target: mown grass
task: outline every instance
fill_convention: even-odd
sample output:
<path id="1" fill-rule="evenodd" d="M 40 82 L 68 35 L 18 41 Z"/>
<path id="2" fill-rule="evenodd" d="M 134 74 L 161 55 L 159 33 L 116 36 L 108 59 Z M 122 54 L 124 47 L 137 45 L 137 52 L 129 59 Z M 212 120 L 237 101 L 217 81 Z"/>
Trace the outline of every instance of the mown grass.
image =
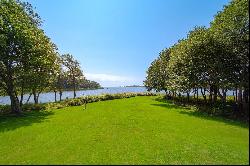
<path id="1" fill-rule="evenodd" d="M 156 100 L 156 96 L 145 96 L 139 97 L 96 102 L 88 104 L 85 111 L 82 106 L 69 107 L 55 110 L 36 112 L 30 112 L 25 114 L 21 117 L 8 117 L 4 116 L 0 117 L 0 164 L 249 164 L 249 127 L 245 124 L 220 118 L 211 117 L 195 112 L 191 109 L 184 108 L 167 102 L 163 102 Z"/>

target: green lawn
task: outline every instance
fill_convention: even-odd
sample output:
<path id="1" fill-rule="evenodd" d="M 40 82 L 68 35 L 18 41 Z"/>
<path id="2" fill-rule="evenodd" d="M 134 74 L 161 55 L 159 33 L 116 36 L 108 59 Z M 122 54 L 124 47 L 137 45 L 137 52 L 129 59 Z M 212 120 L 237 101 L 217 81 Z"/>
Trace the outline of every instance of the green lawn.
<path id="1" fill-rule="evenodd" d="M 36 112 L 30 113 L 23 117 L 0 117 L 0 164 L 249 164 L 249 126 L 240 123 L 218 118 L 204 116 L 191 110 L 185 109 L 166 102 L 162 102 L 155 99 L 158 97 L 134 97 L 134 98 L 105 101 L 88 104 L 86 111 L 80 106 L 42 112 Z"/>

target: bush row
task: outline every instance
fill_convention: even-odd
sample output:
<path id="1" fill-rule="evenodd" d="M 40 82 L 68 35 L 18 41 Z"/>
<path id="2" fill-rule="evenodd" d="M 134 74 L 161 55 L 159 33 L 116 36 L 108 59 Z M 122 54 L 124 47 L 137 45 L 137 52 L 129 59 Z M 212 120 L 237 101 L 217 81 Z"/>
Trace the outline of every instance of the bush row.
<path id="1" fill-rule="evenodd" d="M 101 101 L 110 100 L 116 99 L 129 98 L 137 96 L 156 96 L 157 94 L 149 92 L 144 92 L 142 93 L 128 93 L 110 94 L 104 94 L 96 96 L 83 96 L 78 98 L 72 99 L 67 99 L 60 102 L 54 103 L 49 103 L 47 107 L 47 109 L 56 108 L 60 108 L 70 106 L 75 106 L 84 105 L 85 103 L 89 103 Z"/>
<path id="2" fill-rule="evenodd" d="M 116 99 L 129 98 L 137 96 L 154 96 L 158 95 L 156 93 L 146 92 L 142 92 L 140 93 L 128 93 L 110 94 L 104 94 L 96 96 L 84 96 L 73 99 L 67 99 L 62 101 L 56 102 L 47 103 L 35 104 L 26 104 L 22 106 L 22 110 L 25 111 L 36 111 L 52 109 L 58 109 L 70 106 L 78 106 L 86 104 L 84 103 L 89 103 L 101 101 L 110 100 Z M 11 110 L 9 105 L 0 105 L 0 113 L 7 113 Z"/>

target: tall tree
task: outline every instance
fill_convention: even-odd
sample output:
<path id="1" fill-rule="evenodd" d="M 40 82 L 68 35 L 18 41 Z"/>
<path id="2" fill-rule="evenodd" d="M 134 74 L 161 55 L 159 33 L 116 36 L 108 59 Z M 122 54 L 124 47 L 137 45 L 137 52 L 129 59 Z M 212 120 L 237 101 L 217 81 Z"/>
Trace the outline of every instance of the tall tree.
<path id="1" fill-rule="evenodd" d="M 171 91 L 177 91 L 185 93 L 187 93 L 188 99 L 190 94 L 191 89 L 195 87 L 195 83 L 197 79 L 194 74 L 189 68 L 191 61 L 187 60 L 189 59 L 188 54 L 188 41 L 185 39 L 183 39 L 178 41 L 175 45 L 170 48 L 171 52 L 170 55 L 170 59 L 167 68 L 169 79 L 167 82 L 167 85 Z"/>
<path id="2" fill-rule="evenodd" d="M 53 66 L 56 57 L 54 44 L 50 40 L 39 27 L 41 25 L 41 21 L 38 15 L 33 10 L 31 5 L 27 3 L 22 3 L 18 1 L 12 0 L 1 0 L 0 3 L 0 72 L 0 79 L 1 84 L 5 91 L 10 97 L 11 103 L 11 108 L 12 112 L 19 113 L 21 112 L 20 103 L 18 97 L 18 90 L 21 85 L 20 83 L 22 79 L 20 78 L 29 78 L 32 80 L 36 74 L 34 73 L 38 72 L 41 74 L 46 75 L 52 71 L 53 71 Z M 46 70 L 50 67 L 51 70 Z M 46 65 L 46 69 L 44 68 Z"/>
<path id="3" fill-rule="evenodd" d="M 213 96 L 214 101 L 220 93 L 219 89 L 224 89 L 225 91 L 233 80 L 234 67 L 231 63 L 236 59 L 228 50 L 227 46 L 216 39 L 213 35 L 210 30 L 204 27 L 196 27 L 191 31 L 189 33 L 187 39 L 179 42 L 173 49 L 171 56 L 170 64 L 171 78 L 172 86 L 179 86 L 178 90 L 186 89 L 186 87 L 197 89 L 210 88 L 210 92 Z M 206 96 L 202 90 L 203 97 L 206 101 Z"/>
<path id="4" fill-rule="evenodd" d="M 74 99 L 76 96 L 76 89 L 77 89 L 79 84 L 79 80 L 84 78 L 83 74 L 81 70 L 79 62 L 76 60 L 75 60 L 73 56 L 69 54 L 65 54 L 63 55 L 62 56 L 62 62 L 65 67 L 66 67 L 67 73 L 69 77 L 68 76 L 70 82 L 73 86 L 74 95 Z"/>
<path id="5" fill-rule="evenodd" d="M 228 45 L 228 49 L 233 53 L 236 58 L 233 62 L 235 67 L 234 75 L 235 77 L 234 86 L 239 89 L 239 98 L 241 98 L 243 89 L 245 90 L 245 94 L 249 94 L 249 0 L 232 0 L 229 4 L 224 7 L 223 11 L 218 12 L 214 19 L 211 23 L 211 30 L 213 31 L 214 35 L 220 42 Z"/>
<path id="6" fill-rule="evenodd" d="M 56 96 L 57 90 L 59 93 L 59 98 L 60 102 L 62 99 L 62 95 L 63 91 L 68 89 L 69 88 L 71 83 L 70 80 L 67 69 L 64 65 L 63 62 L 63 58 L 60 56 L 59 55 L 57 62 L 58 66 L 59 66 L 57 71 L 54 77 L 53 82 L 51 85 L 51 90 L 53 90 L 55 94 L 55 101 L 57 100 L 56 98 L 57 94 Z"/>
<path id="7" fill-rule="evenodd" d="M 144 84 L 147 88 L 149 90 L 155 89 L 157 91 L 165 90 L 163 91 L 167 92 L 167 86 L 166 84 L 168 79 L 167 66 L 168 62 L 170 58 L 169 56 L 170 52 L 168 49 L 165 49 L 160 53 L 158 58 L 152 62 L 148 70 L 147 71 L 147 76 L 145 82 L 144 80 Z"/>

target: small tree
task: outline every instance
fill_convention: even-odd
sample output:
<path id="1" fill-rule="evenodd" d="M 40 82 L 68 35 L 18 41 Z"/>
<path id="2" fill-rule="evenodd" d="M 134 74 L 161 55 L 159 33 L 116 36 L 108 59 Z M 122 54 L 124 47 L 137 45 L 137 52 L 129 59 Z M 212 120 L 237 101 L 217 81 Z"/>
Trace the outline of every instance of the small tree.
<path id="1" fill-rule="evenodd" d="M 67 71 L 66 73 L 68 74 L 69 82 L 72 84 L 74 93 L 74 99 L 76 96 L 76 89 L 77 89 L 79 84 L 79 80 L 84 78 L 82 71 L 81 71 L 79 62 L 76 60 L 75 60 L 73 56 L 69 54 L 66 54 L 62 55 L 62 62 L 65 67 L 66 67 L 66 71 Z"/>

